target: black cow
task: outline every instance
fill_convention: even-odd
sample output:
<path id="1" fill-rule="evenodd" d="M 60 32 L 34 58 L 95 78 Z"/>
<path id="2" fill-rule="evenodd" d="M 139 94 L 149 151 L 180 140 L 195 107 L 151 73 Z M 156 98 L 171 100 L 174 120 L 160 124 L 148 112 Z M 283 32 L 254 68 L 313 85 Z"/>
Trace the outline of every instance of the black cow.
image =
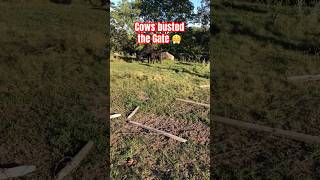
<path id="1" fill-rule="evenodd" d="M 151 53 L 151 62 L 154 63 L 156 61 L 160 63 L 161 65 L 161 52 L 157 51 L 159 52 L 155 52 Z"/>
<path id="2" fill-rule="evenodd" d="M 203 63 L 208 63 L 209 61 L 209 55 L 207 54 L 205 54 L 201 56 L 201 59 Z"/>
<path id="3" fill-rule="evenodd" d="M 141 60 L 139 61 L 144 62 L 145 58 L 146 59 L 148 60 L 148 64 L 151 58 L 151 55 L 152 47 L 148 45 L 145 45 L 142 50 L 136 52 L 136 56 L 137 60 Z"/>
<path id="4" fill-rule="evenodd" d="M 149 63 L 155 63 L 153 62 L 157 61 L 161 63 L 161 52 L 157 50 L 154 46 L 150 45 L 149 46 L 148 44 L 144 46 L 142 50 L 137 52 L 136 55 L 138 61 L 139 59 L 142 63 L 146 58 L 148 62 Z"/>
<path id="5" fill-rule="evenodd" d="M 192 58 L 190 54 L 186 53 L 180 53 L 177 55 L 177 59 L 180 61 L 190 61 Z"/>

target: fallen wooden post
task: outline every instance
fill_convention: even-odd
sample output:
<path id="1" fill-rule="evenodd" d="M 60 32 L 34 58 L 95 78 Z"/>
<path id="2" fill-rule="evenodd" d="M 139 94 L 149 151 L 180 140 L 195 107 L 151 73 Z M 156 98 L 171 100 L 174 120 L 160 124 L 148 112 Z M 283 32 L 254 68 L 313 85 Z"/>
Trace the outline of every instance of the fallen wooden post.
<path id="1" fill-rule="evenodd" d="M 210 104 L 201 103 L 189 100 L 179 99 L 181 98 L 176 98 L 176 100 L 188 103 L 199 105 L 201 106 L 208 107 L 210 108 Z"/>
<path id="2" fill-rule="evenodd" d="M 281 136 L 289 138 L 300 141 L 309 143 L 313 143 L 320 144 L 320 137 L 318 136 L 313 136 L 301 133 L 294 132 L 286 130 L 264 126 L 251 123 L 244 122 L 237 120 L 232 119 L 218 116 L 213 116 L 213 121 L 214 121 L 225 124 L 242 128 L 250 130 L 260 131 L 265 132 L 272 133 L 275 135 Z"/>
<path id="3" fill-rule="evenodd" d="M 141 127 L 150 131 L 157 132 L 155 133 L 161 134 L 163 135 L 171 138 L 181 142 L 186 142 L 187 140 L 171 134 L 164 131 L 153 128 L 142 124 L 137 122 L 131 121 L 130 120 L 133 116 L 138 111 L 139 107 L 138 105 L 130 114 L 127 118 L 127 123 L 128 123 Z"/>
<path id="4" fill-rule="evenodd" d="M 94 143 L 91 141 L 89 141 L 71 160 L 71 162 L 67 165 L 57 174 L 56 179 L 59 180 L 63 179 L 66 176 L 74 169 L 76 168 L 88 153 L 93 146 Z"/>
<path id="5" fill-rule="evenodd" d="M 139 106 L 137 106 L 129 115 L 127 118 L 127 119 L 131 119 L 133 116 L 134 115 L 135 115 L 139 108 Z"/>
<path id="6" fill-rule="evenodd" d="M 36 170 L 36 167 L 34 166 L 27 166 L 23 165 L 25 166 L 20 166 L 9 168 L 0 168 L 0 179 L 7 179 L 17 177 L 23 176 L 28 174 Z"/>
<path id="7" fill-rule="evenodd" d="M 111 116 L 110 114 L 110 119 L 116 118 L 121 116 L 121 114 L 112 114 Z"/>
<path id="8" fill-rule="evenodd" d="M 186 142 L 187 140 L 174 135 L 161 130 L 156 129 L 142 124 L 137 122 L 131 121 L 130 120 L 128 121 L 127 122 L 143 128 L 163 135 L 171 138 L 181 142 Z"/>
<path id="9" fill-rule="evenodd" d="M 201 85 L 200 88 L 209 88 L 211 86 L 209 85 Z"/>
<path id="10" fill-rule="evenodd" d="M 296 76 L 288 77 L 287 79 L 290 81 L 315 81 L 320 80 L 320 74 L 318 75 L 312 75 Z"/>

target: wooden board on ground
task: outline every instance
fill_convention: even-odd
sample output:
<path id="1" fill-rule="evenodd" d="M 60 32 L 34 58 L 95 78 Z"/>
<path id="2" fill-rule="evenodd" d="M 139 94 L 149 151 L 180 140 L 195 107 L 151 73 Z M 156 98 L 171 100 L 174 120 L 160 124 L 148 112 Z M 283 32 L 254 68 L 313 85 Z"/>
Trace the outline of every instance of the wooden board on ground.
<path id="1" fill-rule="evenodd" d="M 210 108 L 210 104 L 201 103 L 189 100 L 179 99 L 181 98 L 176 98 L 176 100 L 188 103 L 199 105 L 201 106 L 208 107 Z"/>
<path id="2" fill-rule="evenodd" d="M 288 77 L 287 79 L 290 81 L 315 81 L 320 80 L 320 74 L 318 75 L 312 75 L 296 76 Z"/>
<path id="3" fill-rule="evenodd" d="M 70 163 L 67 165 L 57 174 L 56 179 L 59 180 L 63 179 L 66 176 L 80 164 L 80 163 L 89 152 L 90 150 L 93 146 L 93 141 L 89 141 L 72 159 Z"/>
<path id="4" fill-rule="evenodd" d="M 121 116 L 121 114 L 116 114 L 118 113 L 110 115 L 110 119 L 116 118 Z"/>
<path id="5" fill-rule="evenodd" d="M 224 124 L 242 128 L 250 130 L 266 132 L 271 133 L 275 135 L 284 137 L 303 142 L 310 143 L 320 144 L 320 137 L 318 136 L 313 136 L 301 133 L 299 133 L 291 131 L 274 128 L 269 127 L 255 124 L 251 123 L 244 122 L 237 120 L 232 119 L 218 116 L 213 116 L 213 119 L 211 120 Z"/>
<path id="6" fill-rule="evenodd" d="M 181 142 L 186 142 L 187 140 L 174 135 L 161 130 L 156 129 L 142 124 L 134 121 L 130 121 L 130 120 L 133 116 L 138 111 L 139 107 L 140 106 L 137 106 L 132 113 L 131 112 L 127 118 L 127 122 L 134 125 L 141 127 L 150 131 L 152 131 L 156 133 L 161 134 L 163 135 L 171 138 Z"/>
<path id="7" fill-rule="evenodd" d="M 0 179 L 7 179 L 17 177 L 24 176 L 36 170 L 36 167 L 34 166 L 16 166 L 18 167 L 6 168 L 0 168 Z"/>
<path id="8" fill-rule="evenodd" d="M 134 115 L 135 115 L 139 108 L 139 106 L 137 106 L 129 115 L 127 118 L 128 120 L 132 118 L 133 116 Z"/>
<path id="9" fill-rule="evenodd" d="M 152 131 L 159 134 L 166 136 L 181 142 L 186 142 L 187 140 L 174 135 L 161 130 L 156 129 L 142 124 L 137 122 L 131 121 L 129 121 L 127 122 L 135 125 L 141 127 L 150 131 Z"/>
<path id="10" fill-rule="evenodd" d="M 201 85 L 200 88 L 209 88 L 211 86 L 209 85 Z"/>

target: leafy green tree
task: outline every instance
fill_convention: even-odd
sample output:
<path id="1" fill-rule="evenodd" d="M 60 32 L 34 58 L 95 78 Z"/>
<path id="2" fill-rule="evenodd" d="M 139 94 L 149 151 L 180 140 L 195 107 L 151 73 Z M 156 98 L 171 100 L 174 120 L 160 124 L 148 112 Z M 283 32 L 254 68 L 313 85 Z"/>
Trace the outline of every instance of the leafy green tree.
<path id="1" fill-rule="evenodd" d="M 193 18 L 193 3 L 188 0 L 164 0 L 166 1 L 160 0 L 137 0 L 136 5 L 141 11 L 140 17 L 145 21 L 183 21 L 185 22 Z"/>
<path id="2" fill-rule="evenodd" d="M 133 30 L 133 23 L 139 19 L 140 10 L 135 7 L 135 3 L 134 2 L 130 2 L 127 0 L 122 0 L 118 6 L 116 6 L 113 4 L 111 5 L 112 9 L 111 14 L 111 21 L 113 24 L 114 25 L 119 28 L 124 28 L 130 34 L 128 35 L 133 35 L 134 31 Z"/>
<path id="3" fill-rule="evenodd" d="M 113 2 L 111 5 L 111 16 L 110 20 L 111 26 L 111 35 L 110 39 L 113 51 L 121 51 L 125 52 L 130 51 L 135 48 L 132 44 L 132 39 L 136 38 L 135 37 L 135 36 L 133 28 L 134 21 L 138 20 L 139 16 L 140 10 L 135 8 L 135 4 L 132 2 L 127 1 L 129 0 L 123 0 L 118 4 L 120 5 L 115 5 Z"/>
<path id="4" fill-rule="evenodd" d="M 147 22 L 145 21 L 160 22 L 170 22 L 168 21 L 182 22 L 186 22 L 186 32 L 182 33 L 170 33 L 170 38 L 174 34 L 178 34 L 182 36 L 181 44 L 165 44 L 157 45 L 164 51 L 168 51 L 175 55 L 182 53 L 186 53 L 191 55 L 208 54 L 208 49 L 209 35 L 208 28 L 210 20 L 209 17 L 209 0 L 202 0 L 202 5 L 198 10 L 198 15 L 193 12 L 194 7 L 191 1 L 187 0 L 168 0 L 164 1 L 160 0 L 138 0 L 131 2 L 124 0 L 117 5 L 112 4 L 111 17 L 111 42 L 114 51 L 121 51 L 129 54 L 134 52 L 136 50 L 144 46 L 136 44 L 136 35 L 134 31 L 134 22 L 137 21 Z M 201 28 L 192 27 L 187 27 L 188 23 L 202 23 L 203 27 Z"/>
<path id="5" fill-rule="evenodd" d="M 190 21 L 194 19 L 195 14 L 193 12 L 194 7 L 191 1 L 187 0 L 165 0 L 167 1 L 159 0 L 136 0 L 136 6 L 141 10 L 140 17 L 142 21 L 161 22 L 172 22 L 170 21 L 179 22 L 185 22 L 186 26 Z M 188 47 L 192 42 L 188 40 L 188 36 L 186 36 L 186 33 L 169 33 L 170 37 L 174 34 L 178 34 L 182 36 L 182 43 L 178 45 L 170 43 L 171 44 L 162 44 L 158 46 L 164 51 L 168 51 L 174 54 L 181 53 L 187 51 Z"/>
<path id="6" fill-rule="evenodd" d="M 210 24 L 210 0 L 202 0 L 201 3 L 201 7 L 198 7 L 197 20 L 201 22 L 201 23 L 204 28 L 208 28 Z"/>

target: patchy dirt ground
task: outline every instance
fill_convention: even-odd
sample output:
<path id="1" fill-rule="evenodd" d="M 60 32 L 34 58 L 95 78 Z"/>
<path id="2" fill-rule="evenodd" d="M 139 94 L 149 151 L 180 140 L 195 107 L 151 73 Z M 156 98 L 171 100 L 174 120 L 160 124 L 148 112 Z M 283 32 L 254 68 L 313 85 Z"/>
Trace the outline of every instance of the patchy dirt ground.
<path id="1" fill-rule="evenodd" d="M 115 166 L 126 171 L 132 171 L 138 174 L 142 170 L 140 177 L 147 177 L 151 179 L 158 179 L 178 177 L 203 177 L 203 179 L 209 178 L 204 174 L 195 174 L 194 169 L 198 168 L 205 173 L 208 169 L 210 160 L 208 147 L 209 143 L 209 128 L 205 123 L 199 122 L 195 122 L 170 118 L 165 116 L 157 116 L 153 114 L 147 114 L 138 111 L 131 120 L 161 130 L 165 131 L 188 140 L 186 143 L 182 143 L 162 135 L 146 130 L 142 128 L 125 122 L 124 117 L 120 118 L 112 119 L 111 126 L 111 150 L 114 157 L 110 158 L 117 162 Z"/>
<path id="2" fill-rule="evenodd" d="M 196 123 L 191 121 L 181 120 L 174 119 L 163 116 L 158 118 L 155 114 L 145 116 L 141 114 L 133 117 L 132 121 L 138 122 L 143 124 L 172 134 L 200 144 L 207 144 L 209 140 L 209 127 L 201 122 Z M 177 141 L 156 133 L 151 132 L 142 128 L 128 123 L 118 124 L 123 127 L 118 127 L 115 124 L 115 128 L 119 128 L 111 134 L 133 134 L 144 137 L 149 140 L 153 139 L 157 139 L 160 143 L 155 144 L 158 148 L 162 148 L 168 145 L 177 145 L 181 143 Z M 122 136 L 120 135 L 118 136 L 112 136 L 112 143 L 116 142 L 120 138 L 121 140 Z"/>
<path id="3" fill-rule="evenodd" d="M 197 64 L 186 65 L 175 62 L 164 62 L 161 64 L 148 64 L 135 62 L 129 63 L 119 60 L 111 62 L 111 113 L 119 113 L 123 116 L 111 120 L 110 126 L 111 140 L 110 154 L 111 162 L 111 178 L 116 179 L 209 179 L 209 109 L 176 101 L 176 98 L 188 99 L 204 103 L 208 103 L 210 98 L 209 90 L 198 87 L 204 84 L 209 84 L 209 65 Z M 180 137 L 188 140 L 185 144 L 167 137 L 148 131 L 136 126 L 126 123 L 125 119 L 138 105 L 140 108 L 137 113 L 133 116 L 132 120 L 173 134 Z M 201 77 L 194 75 L 194 73 L 200 74 Z"/>

